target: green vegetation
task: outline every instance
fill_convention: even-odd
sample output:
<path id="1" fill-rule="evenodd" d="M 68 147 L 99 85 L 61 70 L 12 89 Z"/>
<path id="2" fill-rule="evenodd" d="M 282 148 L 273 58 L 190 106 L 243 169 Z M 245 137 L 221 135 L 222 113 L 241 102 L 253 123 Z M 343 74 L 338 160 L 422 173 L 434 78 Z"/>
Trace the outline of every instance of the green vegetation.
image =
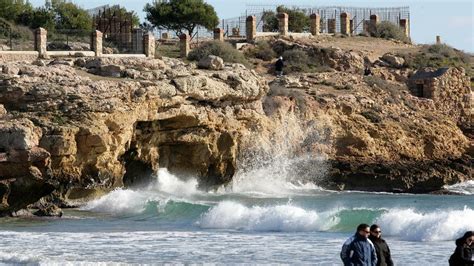
<path id="1" fill-rule="evenodd" d="M 246 56 L 252 58 L 256 58 L 261 59 L 265 61 L 270 61 L 276 57 L 276 53 L 275 52 L 272 48 L 268 41 L 257 41 L 257 42 L 254 48 L 247 50 L 245 53 Z"/>
<path id="2" fill-rule="evenodd" d="M 33 9 L 33 8 L 27 1 L 19 0 L 0 0 L 0 17 L 1 17 L 8 21 L 33 28 L 44 27 L 49 31 L 69 29 L 67 30 L 91 30 L 92 26 L 92 19 L 86 11 L 75 4 L 64 0 L 47 0 L 44 6 Z"/>
<path id="3" fill-rule="evenodd" d="M 288 24 L 289 31 L 294 32 L 301 32 L 309 30 L 310 22 L 310 18 L 306 13 L 304 9 L 294 8 L 288 8 L 284 6 L 277 6 L 276 12 L 270 11 L 265 11 L 263 14 L 264 27 L 264 31 L 274 32 L 278 32 L 278 18 L 276 17 L 276 13 L 286 13 L 289 15 Z"/>
<path id="4" fill-rule="evenodd" d="M 21 0 L 0 0 L 0 18 L 2 18 L 8 21 L 13 21 L 19 23 L 19 22 L 24 14 L 28 14 L 32 12 L 33 12 L 33 8 L 31 4 L 27 1 Z"/>
<path id="5" fill-rule="evenodd" d="M 185 30 L 191 37 L 197 26 L 202 26 L 209 30 L 213 30 L 218 24 L 219 20 L 213 7 L 202 0 L 170 0 L 168 1 L 156 1 L 152 4 L 147 4 L 144 9 L 146 13 L 146 19 L 157 28 L 160 29 L 170 30 L 176 32 L 178 36 Z"/>
<path id="6" fill-rule="evenodd" d="M 370 35 L 373 37 L 388 39 L 392 39 L 399 40 L 406 43 L 410 43 L 410 39 L 408 38 L 400 27 L 388 21 L 381 21 L 383 22 L 377 24 L 375 28 L 374 32 L 370 32 Z"/>
<path id="7" fill-rule="evenodd" d="M 323 65 L 317 57 L 318 56 L 311 53 L 307 53 L 309 52 L 299 49 L 292 49 L 283 51 L 282 55 L 284 60 L 285 66 L 284 73 L 303 72 L 307 73 L 324 72 L 328 72 L 333 70 L 327 66 Z"/>
<path id="8" fill-rule="evenodd" d="M 205 57 L 209 55 L 213 55 L 221 57 L 225 62 L 236 63 L 240 63 L 248 67 L 250 64 L 242 53 L 235 49 L 231 44 L 223 42 L 215 41 L 211 41 L 205 43 L 199 47 L 193 50 L 189 53 L 188 58 L 190 60 L 198 61 Z"/>
<path id="9" fill-rule="evenodd" d="M 414 53 L 402 54 L 398 54 L 405 59 L 406 65 L 410 68 L 418 69 L 424 67 L 432 67 L 436 68 L 445 67 L 463 67 L 468 73 L 468 75 L 471 70 L 470 65 L 470 59 L 469 55 L 459 50 L 453 48 L 445 44 L 435 44 L 431 45 L 425 45 L 421 48 L 419 52 Z M 469 74 L 473 76 L 472 73 Z"/>

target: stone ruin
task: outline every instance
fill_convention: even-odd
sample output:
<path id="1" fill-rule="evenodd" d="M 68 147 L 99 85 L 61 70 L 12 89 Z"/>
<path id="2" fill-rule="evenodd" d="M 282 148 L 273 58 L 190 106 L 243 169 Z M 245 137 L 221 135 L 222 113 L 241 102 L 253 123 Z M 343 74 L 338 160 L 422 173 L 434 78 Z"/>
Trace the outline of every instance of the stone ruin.
<path id="1" fill-rule="evenodd" d="M 472 128 L 474 117 L 473 106 L 474 93 L 470 89 L 470 80 L 463 68 L 452 68 L 441 68 L 437 69 L 427 68 L 421 69 L 408 79 L 408 86 L 412 95 L 422 98 L 431 99 L 434 103 L 437 109 L 442 111 L 447 115 L 456 119 L 461 124 L 468 128 Z"/>

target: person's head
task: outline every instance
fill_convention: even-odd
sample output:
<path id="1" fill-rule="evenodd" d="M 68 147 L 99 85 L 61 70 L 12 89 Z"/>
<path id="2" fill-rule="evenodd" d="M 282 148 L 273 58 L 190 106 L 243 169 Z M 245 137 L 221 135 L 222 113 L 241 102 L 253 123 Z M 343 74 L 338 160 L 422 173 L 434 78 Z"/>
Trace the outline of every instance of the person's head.
<path id="1" fill-rule="evenodd" d="M 381 236 L 381 231 L 380 227 L 376 224 L 372 224 L 374 225 L 371 225 L 370 230 L 370 234 L 375 237 L 378 238 L 382 237 Z"/>
<path id="2" fill-rule="evenodd" d="M 466 244 L 470 246 L 474 245 L 474 231 L 467 231 L 462 238 L 464 239 Z"/>
<path id="3" fill-rule="evenodd" d="M 366 238 L 368 237 L 370 233 L 369 226 L 368 224 L 360 224 L 357 228 L 357 233 L 361 236 L 365 237 Z"/>
<path id="4" fill-rule="evenodd" d="M 281 56 L 280 55 L 279 60 L 283 60 L 283 57 Z"/>

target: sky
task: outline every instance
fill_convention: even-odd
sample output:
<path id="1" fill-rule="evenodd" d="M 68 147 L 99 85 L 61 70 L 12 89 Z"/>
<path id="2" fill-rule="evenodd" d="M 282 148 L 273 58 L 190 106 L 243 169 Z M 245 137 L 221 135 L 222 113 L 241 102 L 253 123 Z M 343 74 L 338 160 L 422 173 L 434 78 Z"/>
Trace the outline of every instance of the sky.
<path id="1" fill-rule="evenodd" d="M 281 5 L 296 6 L 301 5 L 306 7 L 321 6 L 347 6 L 370 7 L 393 7 L 410 6 L 411 30 L 411 37 L 414 42 L 418 44 L 431 44 L 435 42 L 437 35 L 441 36 L 441 40 L 449 45 L 467 52 L 474 53 L 474 0 L 434 0 L 401 0 L 397 1 L 389 0 L 375 0 L 371 1 L 365 0 L 357 1 L 359 0 L 331 0 L 283 0 L 279 1 L 271 0 L 206 0 L 206 2 L 213 5 L 220 19 L 233 18 L 244 14 L 248 5 Z M 118 4 L 128 9 L 136 12 L 143 21 L 145 16 L 143 9 L 146 3 L 151 3 L 153 0 L 71 0 L 75 3 L 84 8 L 88 9 L 107 4 L 113 5 Z M 44 4 L 44 0 L 29 0 L 35 6 L 40 6 Z"/>

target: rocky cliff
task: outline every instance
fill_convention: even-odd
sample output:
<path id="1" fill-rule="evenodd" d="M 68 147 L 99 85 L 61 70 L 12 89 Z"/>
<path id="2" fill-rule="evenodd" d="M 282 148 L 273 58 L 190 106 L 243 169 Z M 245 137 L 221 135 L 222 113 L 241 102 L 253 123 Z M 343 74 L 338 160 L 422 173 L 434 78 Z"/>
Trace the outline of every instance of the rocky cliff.
<path id="1" fill-rule="evenodd" d="M 333 50 L 321 59 L 334 68 L 331 72 L 294 75 L 278 79 L 259 74 L 238 64 L 226 64 L 222 70 L 204 70 L 175 59 L 87 58 L 5 63 L 0 69 L 0 214 L 7 215 L 38 201 L 64 206 L 94 197 L 116 187 L 137 185 L 148 182 L 153 173 L 161 166 L 183 177 L 199 176 L 201 186 L 209 188 L 229 182 L 236 172 L 258 161 L 270 160 L 278 152 L 289 158 L 306 157 L 296 167 L 306 181 L 315 182 L 330 189 L 356 189 L 378 191 L 427 192 L 439 190 L 442 186 L 472 178 L 472 141 L 461 130 L 455 118 L 437 110 L 437 103 L 432 100 L 413 96 L 405 84 L 410 75 L 408 71 L 374 62 L 374 76 L 364 76 L 359 73 L 364 65 L 364 54 Z M 460 93 L 469 92 L 470 88 L 463 88 Z"/>

